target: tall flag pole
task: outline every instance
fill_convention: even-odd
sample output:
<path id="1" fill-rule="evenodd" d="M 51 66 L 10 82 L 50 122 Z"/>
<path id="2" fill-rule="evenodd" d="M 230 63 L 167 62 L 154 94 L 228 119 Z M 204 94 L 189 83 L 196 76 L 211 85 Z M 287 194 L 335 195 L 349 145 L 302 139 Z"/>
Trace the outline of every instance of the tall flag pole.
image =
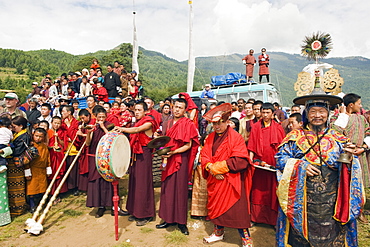
<path id="1" fill-rule="evenodd" d="M 193 25 L 193 20 L 194 16 L 192 6 L 192 1 L 190 0 L 188 2 L 190 8 L 189 17 L 189 49 L 188 68 L 187 87 L 187 92 L 192 92 L 193 88 L 193 84 L 195 69 L 195 61 L 193 45 L 193 37 L 192 33 Z"/>
<path id="2" fill-rule="evenodd" d="M 139 52 L 138 45 L 137 36 L 136 21 L 136 17 L 135 4 L 134 0 L 133 1 L 134 8 L 133 15 L 133 28 L 134 26 L 133 33 L 133 44 L 132 61 L 132 69 L 134 72 L 135 70 L 137 74 L 135 78 L 137 81 L 139 73 L 138 55 L 138 50 Z"/>

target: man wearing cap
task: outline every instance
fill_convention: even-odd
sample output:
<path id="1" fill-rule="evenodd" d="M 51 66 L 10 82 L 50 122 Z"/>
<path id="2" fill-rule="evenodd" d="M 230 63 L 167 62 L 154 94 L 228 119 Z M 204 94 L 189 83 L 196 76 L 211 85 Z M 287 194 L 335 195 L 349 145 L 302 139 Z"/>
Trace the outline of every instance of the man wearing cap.
<path id="1" fill-rule="evenodd" d="M 38 103 L 38 99 L 36 98 L 31 98 L 29 101 L 29 106 L 30 106 L 29 110 L 26 111 L 27 118 L 29 122 L 32 126 L 34 124 L 39 120 L 37 119 L 41 116 L 41 112 L 37 109 Z"/>
<path id="2" fill-rule="evenodd" d="M 204 243 L 210 243 L 222 240 L 224 236 L 224 227 L 237 228 L 242 239 L 242 246 L 252 246 L 250 235 L 248 229 L 251 225 L 249 196 L 250 192 L 252 167 L 250 167 L 250 161 L 247 149 L 242 136 L 227 125 L 227 121 L 231 113 L 232 107 L 230 103 L 224 103 L 207 112 L 203 117 L 213 124 L 214 132 L 210 133 L 206 140 L 203 148 L 201 152 L 201 163 L 203 171 L 203 177 L 207 180 L 208 200 L 208 215 L 214 225 L 214 232 L 209 236 L 204 238 Z"/>
<path id="3" fill-rule="evenodd" d="M 339 159 L 344 152 L 355 153 L 355 144 L 345 144 L 349 140 L 338 132 L 328 127 L 329 105 L 341 103 L 342 99 L 336 96 L 312 94 L 294 99 L 295 104 L 305 104 L 304 120 L 304 128 L 291 131 L 284 139 L 276 156 L 277 160 L 278 178 L 279 184 L 277 192 L 280 205 L 276 237 L 278 246 L 358 246 L 356 219 L 360 213 L 364 198 L 361 169 L 358 159 L 354 156 L 348 157 L 346 163 Z"/>
<path id="4" fill-rule="evenodd" d="M 201 95 L 201 98 L 208 98 L 213 99 L 214 97 L 214 93 L 211 89 L 211 85 L 210 84 L 206 84 L 204 89 Z"/>
<path id="5" fill-rule="evenodd" d="M 32 87 L 33 89 L 30 95 L 31 95 L 31 97 L 35 96 L 36 95 L 41 95 L 41 89 L 42 88 L 38 87 L 38 82 L 32 82 Z"/>
<path id="6" fill-rule="evenodd" d="M 8 93 L 4 96 L 5 100 L 5 106 L 6 106 L 2 111 L 1 113 L 7 113 L 11 115 L 12 119 L 16 117 L 17 116 L 21 116 L 27 119 L 26 113 L 18 108 L 17 106 L 19 102 L 19 100 L 17 94 L 13 93 Z"/>
<path id="7" fill-rule="evenodd" d="M 155 226 L 159 229 L 164 228 L 177 224 L 181 232 L 186 235 L 190 234 L 186 225 L 187 224 L 188 202 L 188 181 L 190 181 L 195 157 L 199 146 L 198 131 L 193 121 L 186 117 L 185 114 L 187 107 L 187 100 L 180 98 L 175 101 L 175 104 L 173 110 L 173 119 L 169 120 L 166 128 L 163 128 L 163 134 L 169 136 L 171 140 L 166 146 L 171 148 L 167 155 L 162 156 L 168 160 L 165 163 L 162 173 L 162 180 L 160 201 L 159 216 L 165 221 L 162 223 Z"/>

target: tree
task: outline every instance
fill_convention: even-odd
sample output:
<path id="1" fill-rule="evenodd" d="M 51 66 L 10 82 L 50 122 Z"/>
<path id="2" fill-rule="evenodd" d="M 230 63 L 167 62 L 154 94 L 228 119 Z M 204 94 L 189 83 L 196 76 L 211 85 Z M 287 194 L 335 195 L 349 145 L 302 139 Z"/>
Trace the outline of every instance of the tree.
<path id="1" fill-rule="evenodd" d="M 73 66 L 72 70 L 75 71 L 80 71 L 84 68 L 85 68 L 89 69 L 92 63 L 93 59 L 97 58 L 93 56 L 86 56 L 82 58 Z"/>

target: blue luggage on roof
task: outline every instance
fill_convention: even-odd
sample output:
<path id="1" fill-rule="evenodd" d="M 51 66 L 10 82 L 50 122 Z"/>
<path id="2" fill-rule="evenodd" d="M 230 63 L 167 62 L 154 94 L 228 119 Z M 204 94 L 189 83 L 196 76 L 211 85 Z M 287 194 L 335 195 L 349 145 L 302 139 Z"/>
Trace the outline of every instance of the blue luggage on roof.
<path id="1" fill-rule="evenodd" d="M 246 76 L 245 74 L 237 73 L 229 73 L 225 75 L 214 76 L 211 78 L 211 82 L 212 86 L 218 86 L 235 84 L 240 83 L 246 83 Z"/>

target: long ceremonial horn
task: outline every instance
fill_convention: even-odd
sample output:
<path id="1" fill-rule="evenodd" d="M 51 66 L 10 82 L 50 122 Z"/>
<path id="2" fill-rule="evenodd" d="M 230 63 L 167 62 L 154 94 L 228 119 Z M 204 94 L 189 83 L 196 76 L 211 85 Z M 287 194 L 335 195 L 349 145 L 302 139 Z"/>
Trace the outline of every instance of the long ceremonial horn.
<path id="1" fill-rule="evenodd" d="M 73 167 L 81 153 L 86 143 L 86 141 L 85 141 L 68 169 L 63 177 L 63 178 L 60 183 L 55 192 L 49 201 L 46 207 L 43 212 L 43 213 L 38 220 L 38 221 L 33 224 L 29 225 L 30 227 L 27 231 L 27 232 L 35 235 L 39 235 L 42 230 L 43 232 L 43 228 L 42 224 L 54 201 L 59 193 L 61 188 L 66 180 Z"/>
<path id="2" fill-rule="evenodd" d="M 35 212 L 34 213 L 32 218 L 28 218 L 25 223 L 26 225 L 25 231 L 28 231 L 29 228 L 36 223 L 37 217 L 38 217 L 41 210 L 47 199 L 52 187 L 53 186 L 60 171 L 62 167 L 62 166 L 66 159 L 78 135 L 76 134 L 74 138 L 64 156 L 56 172 L 55 173 L 53 178 L 49 185 L 40 202 Z"/>

